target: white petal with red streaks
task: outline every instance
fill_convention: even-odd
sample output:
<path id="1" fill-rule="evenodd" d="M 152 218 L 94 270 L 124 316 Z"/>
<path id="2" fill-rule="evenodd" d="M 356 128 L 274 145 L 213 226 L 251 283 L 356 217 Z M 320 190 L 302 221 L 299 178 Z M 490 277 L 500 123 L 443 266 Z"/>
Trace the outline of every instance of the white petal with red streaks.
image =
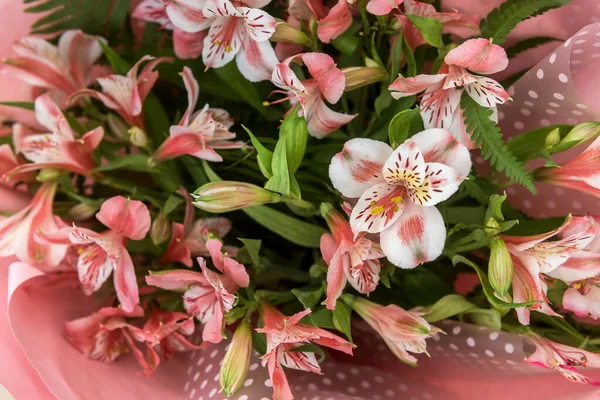
<path id="1" fill-rule="evenodd" d="M 401 268 L 413 268 L 422 263 L 431 261 L 440 256 L 443 250 L 446 236 L 445 224 L 439 211 L 434 207 L 421 207 L 408 201 L 401 216 L 393 225 L 381 232 L 380 238 L 382 250 L 390 262 Z"/>
<path id="2" fill-rule="evenodd" d="M 278 60 L 272 47 L 269 41 L 256 42 L 247 36 L 242 49 L 238 54 L 236 61 L 238 68 L 248 81 L 255 82 L 271 79 L 273 72 L 277 66 Z"/>
<path id="3" fill-rule="evenodd" d="M 404 200 L 405 192 L 404 187 L 400 186 L 393 186 L 386 183 L 379 183 L 368 189 L 360 198 L 353 210 L 350 219 L 351 228 L 356 236 L 361 232 L 378 233 L 392 225 L 402 214 L 406 201 Z"/>
<path id="4" fill-rule="evenodd" d="M 363 138 L 356 138 L 345 143 L 342 151 L 333 157 L 329 169 L 329 175 L 334 187 L 341 192 L 343 196 L 350 198 L 358 198 L 369 188 L 378 183 L 383 183 L 382 173 L 382 169 L 385 162 L 393 152 L 392 148 L 384 142 Z"/>
<path id="5" fill-rule="evenodd" d="M 246 31 L 247 31 L 250 38 L 257 42 L 262 42 L 267 40 L 274 34 L 277 23 L 275 19 L 265 11 L 253 8 L 239 7 L 238 9 L 244 19 Z"/>
<path id="6" fill-rule="evenodd" d="M 463 176 L 467 176 L 470 172 L 472 163 L 469 151 L 465 146 L 458 142 L 450 131 L 443 129 L 427 129 L 411 137 L 409 141 L 416 143 L 423 154 L 425 162 L 434 162 L 444 164 L 451 167 Z"/>
<path id="7" fill-rule="evenodd" d="M 84 248 L 78 259 L 77 266 L 77 270 L 80 282 L 82 283 L 82 288 L 87 296 L 99 289 L 109 277 L 116 267 L 116 263 L 115 259 L 109 256 L 100 246 L 94 244 Z"/>
<path id="8" fill-rule="evenodd" d="M 215 19 L 210 28 L 208 35 L 204 40 L 204 46 L 202 54 L 204 63 L 207 67 L 214 68 L 218 68 L 223 66 L 232 61 L 241 48 L 242 44 L 241 29 L 245 29 L 241 26 L 242 22 L 240 18 L 222 18 L 220 17 Z"/>
<path id="9" fill-rule="evenodd" d="M 419 187 L 406 190 L 409 197 L 413 203 L 426 207 L 433 206 L 447 199 L 457 191 L 460 184 L 463 180 L 462 176 L 452 168 L 446 165 L 438 163 L 426 163 L 425 166 L 423 183 Z"/>
<path id="10" fill-rule="evenodd" d="M 203 12 L 204 16 L 208 18 L 221 17 L 241 17 L 242 15 L 241 11 L 237 8 L 228 0 L 207 0 L 204 7 Z"/>
<path id="11" fill-rule="evenodd" d="M 423 96 L 421 103 L 421 114 L 425 128 L 440 128 L 449 129 L 453 122 L 455 111 L 459 109 L 462 90 L 450 89 L 444 90 L 440 84 L 428 89 Z"/>
<path id="12" fill-rule="evenodd" d="M 423 182 L 425 171 L 425 163 L 422 152 L 414 142 L 407 141 L 398 147 L 387 160 L 383 168 L 383 175 L 387 183 L 391 185 L 401 185 L 410 188 L 415 188 L 421 186 Z"/>
<path id="13" fill-rule="evenodd" d="M 510 97 L 507 91 L 497 82 L 491 78 L 483 77 L 476 77 L 476 81 L 463 87 L 469 95 L 481 106 L 489 108 L 494 107 L 499 104 L 504 104 Z"/>
<path id="14" fill-rule="evenodd" d="M 187 32 L 198 32 L 207 28 L 210 24 L 210 19 L 206 18 L 203 12 L 204 2 L 200 0 L 171 0 L 166 7 L 166 13 L 173 25 Z"/>
<path id="15" fill-rule="evenodd" d="M 314 137 L 320 139 L 337 130 L 354 119 L 358 114 L 351 115 L 337 112 L 333 110 L 326 105 L 322 98 L 318 98 L 313 100 L 310 104 L 308 102 L 311 100 L 307 100 L 307 107 L 305 117 L 307 121 L 309 134 Z"/>

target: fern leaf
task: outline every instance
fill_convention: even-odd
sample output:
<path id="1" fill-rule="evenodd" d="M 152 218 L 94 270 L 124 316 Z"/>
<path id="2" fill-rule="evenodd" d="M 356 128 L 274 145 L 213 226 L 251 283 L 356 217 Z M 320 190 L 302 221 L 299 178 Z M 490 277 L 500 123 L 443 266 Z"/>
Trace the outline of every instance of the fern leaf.
<path id="1" fill-rule="evenodd" d="M 461 99 L 461 106 L 465 120 L 467 131 L 471 133 L 471 137 L 476 146 L 481 148 L 481 153 L 485 160 L 489 159 L 491 164 L 497 171 L 502 171 L 512 180 L 524 186 L 534 194 L 535 190 L 531 176 L 526 172 L 522 165 L 511 152 L 503 140 L 500 130 L 490 118 L 492 114 L 492 110 L 481 106 L 474 101 L 465 91 Z"/>
<path id="2" fill-rule="evenodd" d="M 571 2 L 571 0 L 507 0 L 498 7 L 490 12 L 480 25 L 483 36 L 487 38 L 492 39 L 495 44 L 502 44 L 505 40 L 505 36 L 513 30 L 517 24 L 524 20 L 541 14 L 549 10 L 563 6 Z"/>

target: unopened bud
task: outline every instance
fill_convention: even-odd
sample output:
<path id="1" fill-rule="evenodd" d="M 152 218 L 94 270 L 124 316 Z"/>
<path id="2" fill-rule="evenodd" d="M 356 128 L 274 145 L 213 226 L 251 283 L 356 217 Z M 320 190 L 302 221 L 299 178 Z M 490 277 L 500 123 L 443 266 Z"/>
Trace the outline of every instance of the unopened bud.
<path id="1" fill-rule="evenodd" d="M 553 129 L 550 133 L 548 133 L 545 139 L 545 147 L 546 149 L 550 149 L 556 146 L 561 140 L 560 133 L 560 128 L 555 128 L 557 129 Z"/>
<path id="2" fill-rule="evenodd" d="M 252 329 L 249 321 L 243 321 L 237 328 L 234 334 L 229 347 L 225 355 L 220 371 L 220 380 L 221 390 L 228 397 L 233 395 L 243 384 L 247 375 L 252 349 Z"/>
<path id="3" fill-rule="evenodd" d="M 195 191 L 192 196 L 195 200 L 191 203 L 203 210 L 214 213 L 222 213 L 236 210 L 257 205 L 279 202 L 282 197 L 275 193 L 255 185 L 242 182 L 224 181 L 220 182 L 212 182 L 204 185 Z"/>
<path id="4" fill-rule="evenodd" d="M 574 127 L 561 141 L 561 145 L 571 143 L 571 147 L 575 145 L 591 141 L 597 138 L 600 134 L 600 122 L 585 122 Z"/>
<path id="5" fill-rule="evenodd" d="M 490 245 L 490 257 L 488 267 L 488 277 L 491 285 L 499 296 L 503 296 L 506 294 L 511 286 L 513 275 L 513 265 L 511 256 L 506 245 L 502 239 L 498 237 L 492 237 Z"/>
<path id="6" fill-rule="evenodd" d="M 147 134 L 141 129 L 137 127 L 131 127 L 128 131 L 130 141 L 134 146 L 142 148 L 148 148 L 150 142 Z"/>
<path id="7" fill-rule="evenodd" d="M 153 243 L 158 246 L 168 240 L 171 234 L 171 224 L 168 218 L 161 212 L 153 222 L 151 228 L 150 233 L 150 237 Z"/>
<path id="8" fill-rule="evenodd" d="M 487 237 L 491 237 L 495 236 L 499 233 L 500 229 L 500 225 L 499 224 L 494 218 L 490 218 L 486 223 L 484 229 L 487 236 Z"/>
<path id="9" fill-rule="evenodd" d="M 114 114 L 109 114 L 107 118 L 107 123 L 110 131 L 117 137 L 123 140 L 129 140 L 128 128 L 129 128 L 127 124 L 119 117 Z"/>
<path id="10" fill-rule="evenodd" d="M 75 221 L 84 221 L 89 219 L 93 217 L 99 209 L 99 206 L 92 203 L 80 203 L 72 207 L 68 212 L 68 216 Z"/>
<path id="11" fill-rule="evenodd" d="M 345 76 L 345 83 L 346 81 L 345 91 L 349 91 L 378 82 L 382 81 L 385 79 L 387 72 L 382 66 L 378 66 L 376 67 L 350 67 L 341 69 Z"/>
<path id="12" fill-rule="evenodd" d="M 57 169 L 51 168 L 43 168 L 39 173 L 37 176 L 37 181 L 42 182 L 54 181 L 60 177 L 62 173 L 62 171 Z"/>
<path id="13" fill-rule="evenodd" d="M 275 31 L 270 38 L 271 41 L 276 42 L 292 43 L 297 44 L 304 46 L 309 46 L 311 42 L 309 36 L 300 30 L 295 28 L 291 25 L 289 23 L 281 21 L 277 23 Z"/>

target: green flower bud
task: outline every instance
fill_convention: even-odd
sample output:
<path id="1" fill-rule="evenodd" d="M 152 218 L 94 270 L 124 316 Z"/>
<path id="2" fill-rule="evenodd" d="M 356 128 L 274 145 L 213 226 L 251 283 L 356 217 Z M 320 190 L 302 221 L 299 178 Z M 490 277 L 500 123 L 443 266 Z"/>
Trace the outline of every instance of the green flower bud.
<path id="1" fill-rule="evenodd" d="M 171 224 L 168 218 L 161 212 L 153 222 L 151 228 L 150 233 L 150 237 L 153 243 L 158 246 L 168 240 L 171 234 Z"/>
<path id="2" fill-rule="evenodd" d="M 295 28 L 291 25 L 286 22 L 278 21 L 275 31 L 271 37 L 270 40 L 274 42 L 295 43 L 304 46 L 308 46 L 311 41 L 308 35 L 301 31 Z"/>
<path id="3" fill-rule="evenodd" d="M 370 67 L 349 67 L 341 69 L 345 76 L 345 83 L 346 81 L 345 91 L 349 91 L 381 81 L 385 79 L 387 72 L 382 66 L 372 66 Z"/>
<path id="4" fill-rule="evenodd" d="M 224 358 L 220 371 L 220 380 L 221 390 L 228 397 L 233 395 L 243 384 L 246 378 L 249 366 L 252 349 L 252 329 L 249 321 L 243 321 L 237 328 L 234 334 L 229 347 Z"/>
<path id="5" fill-rule="evenodd" d="M 150 142 L 147 134 L 141 129 L 137 127 L 131 127 L 128 131 L 130 141 L 134 146 L 142 148 L 148 148 Z"/>
<path id="6" fill-rule="evenodd" d="M 490 283 L 498 295 L 503 296 L 507 293 L 511 286 L 513 274 L 513 265 L 511 256 L 506 245 L 502 239 L 498 237 L 492 237 L 490 244 L 490 257 L 488 267 L 488 275 Z"/>
<path id="7" fill-rule="evenodd" d="M 277 202 L 281 200 L 281 196 L 275 193 L 255 185 L 242 182 L 224 181 L 212 182 L 204 185 L 192 194 L 194 200 L 192 204 L 199 208 L 208 212 L 217 213 L 223 213 L 257 205 Z"/>

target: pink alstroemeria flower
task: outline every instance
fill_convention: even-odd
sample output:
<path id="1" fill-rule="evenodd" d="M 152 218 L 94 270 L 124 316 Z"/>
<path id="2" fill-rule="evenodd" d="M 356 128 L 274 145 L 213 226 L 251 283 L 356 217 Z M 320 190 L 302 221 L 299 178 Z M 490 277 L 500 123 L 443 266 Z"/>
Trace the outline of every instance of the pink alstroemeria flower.
<path id="1" fill-rule="evenodd" d="M 298 102 L 301 107 L 299 115 L 304 116 L 307 122 L 309 134 L 317 138 L 321 138 L 338 129 L 343 125 L 351 121 L 357 115 L 349 115 L 333 111 L 326 105 L 325 100 L 333 104 L 337 103 L 343 94 L 345 87 L 345 77 L 343 72 L 337 68 L 335 62 L 329 55 L 322 53 L 304 53 L 304 54 L 292 57 L 278 64 L 274 71 L 271 79 L 273 84 L 285 90 L 286 98 L 278 100 L 274 103 L 289 100 L 294 104 Z M 290 62 L 300 59 L 307 67 L 313 78 L 300 81 L 290 66 Z"/>
<path id="2" fill-rule="evenodd" d="M 597 368 L 600 367 L 600 355 L 576 348 L 550 341 L 534 333 L 530 333 L 526 336 L 535 344 L 536 348 L 535 352 L 525 360 L 528 363 L 542 367 L 558 370 L 565 378 L 572 382 L 589 384 L 600 386 L 600 381 L 594 381 L 580 373 L 576 368 L 577 366 Z"/>
<path id="3" fill-rule="evenodd" d="M 323 257 L 328 266 L 327 277 L 327 296 L 325 303 L 328 309 L 335 309 L 337 299 L 342 293 L 347 281 L 360 293 L 368 294 L 375 290 L 379 281 L 379 276 L 381 265 L 379 258 L 385 257 L 378 244 L 366 238 L 362 234 L 355 238 L 349 223 L 343 216 L 330 206 L 321 206 L 332 234 L 325 234 L 321 236 L 320 247 Z"/>
<path id="4" fill-rule="evenodd" d="M 545 167 L 537 169 L 535 173 L 535 179 L 538 181 L 569 188 L 600 197 L 600 136 L 590 144 L 586 150 L 557 168 L 553 167 Z"/>
<path id="5" fill-rule="evenodd" d="M 78 30 L 68 30 L 62 34 L 56 46 L 38 37 L 31 36 L 23 38 L 13 45 L 13 50 L 18 56 L 6 60 L 0 66 L 0 72 L 8 73 L 34 86 L 58 90 L 66 99 L 77 91 L 84 89 L 92 83 L 91 72 L 93 65 L 103 53 L 99 41 L 106 43 L 106 39 L 96 36 L 88 35 Z"/>
<path id="6" fill-rule="evenodd" d="M 64 169 L 82 175 L 88 175 L 96 166 L 92 158 L 92 152 L 100 143 L 104 134 L 103 127 L 98 127 L 78 138 L 76 133 L 71 129 L 67 120 L 58 106 L 47 93 L 35 99 L 35 113 L 37 121 L 44 127 L 48 129 L 48 133 L 40 133 L 20 124 L 15 124 L 13 128 L 13 139 L 16 151 L 33 163 L 18 165 L 7 174 L 10 179 L 13 175 L 45 168 L 51 168 Z"/>
<path id="7" fill-rule="evenodd" d="M 402 361 L 410 365 L 416 366 L 417 360 L 411 353 L 419 354 L 426 353 L 426 339 L 427 339 L 442 331 L 431 325 L 416 312 L 412 311 L 407 311 L 398 306 L 391 304 L 386 307 L 359 297 L 354 297 L 350 302 L 352 307 L 383 339 L 393 353 Z"/>
<path id="8" fill-rule="evenodd" d="M 10 145 L 5 144 L 0 146 L 0 196 L 3 200 L 0 206 L 0 213 L 5 214 L 11 214 L 20 211 L 29 204 L 31 198 L 27 192 L 23 187 L 14 187 L 20 182 L 27 182 L 36 178 L 33 174 L 19 174 L 8 179 L 8 173 L 18 166 L 25 162 L 20 156 L 15 155 Z"/>
<path id="9" fill-rule="evenodd" d="M 282 367 L 317 373 L 321 371 L 314 352 L 294 351 L 295 348 L 313 343 L 352 355 L 353 344 L 326 330 L 303 324 L 299 322 L 303 317 L 311 313 L 310 308 L 289 317 L 283 314 L 266 302 L 262 301 L 259 305 L 259 309 L 263 322 L 263 328 L 256 329 L 257 332 L 265 333 L 267 345 L 266 353 L 262 357 L 263 366 L 268 365 L 269 374 L 273 384 L 274 400 L 292 400 L 293 396 L 286 376 Z"/>
<path id="10" fill-rule="evenodd" d="M 183 300 L 186 311 L 204 325 L 202 337 L 204 341 L 218 343 L 223 339 L 224 315 L 233 309 L 236 299 L 235 293 L 239 288 L 228 275 L 221 275 L 207 268 L 205 260 L 199 256 L 198 261 L 202 269 L 202 273 L 185 270 L 171 270 L 162 272 L 151 272 L 146 278 L 146 284 L 168 290 L 185 289 Z"/>
<path id="11" fill-rule="evenodd" d="M 173 40 L 175 55 L 180 59 L 194 59 L 199 57 L 202 53 L 203 45 L 203 41 L 206 36 L 206 32 L 201 31 L 192 33 L 184 31 L 174 26 L 167 14 L 167 7 L 171 7 L 163 0 L 143 0 L 138 5 L 132 14 L 132 17 L 145 21 L 159 24 L 164 29 L 173 31 Z M 177 3 L 176 1 L 171 3 Z"/>
<path id="12" fill-rule="evenodd" d="M 513 300 L 518 303 L 522 302 L 535 301 L 539 302 L 527 308 L 523 307 L 516 308 L 519 322 L 524 325 L 528 325 L 530 321 L 530 309 L 549 315 L 557 316 L 558 314 L 550 307 L 546 296 L 547 286 L 544 275 L 556 276 L 562 279 L 568 278 L 570 272 L 556 273 L 566 263 L 573 257 L 591 244 L 598 232 L 595 224 L 587 218 L 577 217 L 568 217 L 564 224 L 552 231 L 546 233 L 530 236 L 511 236 L 503 235 L 502 238 L 506 243 L 513 262 L 514 272 L 512 285 L 513 289 Z M 548 239 L 558 235 L 562 236 L 560 240 L 549 241 Z"/>
<path id="13" fill-rule="evenodd" d="M 467 38 L 471 36 L 480 34 L 479 24 L 480 20 L 478 16 L 462 14 L 456 11 L 446 12 L 438 12 L 433 5 L 412 0 L 404 0 L 404 14 L 399 13 L 396 17 L 402 28 L 402 34 L 406 39 L 409 45 L 413 50 L 422 45 L 427 43 L 424 39 L 420 31 L 416 28 L 405 14 L 410 14 L 422 17 L 435 19 L 443 25 L 443 32 L 455 35 L 461 38 Z M 381 15 L 369 10 L 369 6 L 377 1 L 383 5 L 390 4 L 390 0 L 372 0 L 367 6 L 367 10 L 376 15 Z M 388 15 L 389 11 L 384 13 Z"/>
<path id="14" fill-rule="evenodd" d="M 233 122 L 226 110 L 209 108 L 208 104 L 198 111 L 194 112 L 199 97 L 199 86 L 190 69 L 185 66 L 182 73 L 183 80 L 188 94 L 188 107 L 179 124 L 170 127 L 170 135 L 153 154 L 152 159 L 157 162 L 162 162 L 183 155 L 188 155 L 214 162 L 220 162 L 224 159 L 214 149 L 236 149 L 244 146 L 244 142 L 229 140 L 235 138 L 235 134 L 229 131 Z"/>
<path id="15" fill-rule="evenodd" d="M 56 267 L 61 263 L 67 251 L 68 245 L 49 243 L 44 239 L 42 235 L 51 234 L 61 229 L 65 224 L 61 219 L 53 214 L 53 202 L 58 184 L 54 183 L 46 183 L 39 188 L 35 196 L 27 206 L 12 216 L 0 219 L 0 257 L 15 256 L 21 261 L 31 265 L 40 265 L 46 267 Z"/>
<path id="16" fill-rule="evenodd" d="M 58 243 L 71 243 L 81 246 L 77 263 L 78 274 L 84 293 L 90 295 L 101 288 L 112 272 L 117 296 L 124 311 L 131 312 L 139 302 L 139 292 L 133 262 L 125 246 L 128 239 L 135 240 L 143 240 L 150 228 L 151 220 L 148 208 L 140 201 L 124 199 L 121 195 L 105 200 L 95 218 L 110 229 L 101 233 L 97 233 L 89 229 L 76 227 L 64 229 L 54 235 L 46 235 L 48 240 Z"/>
<path id="17" fill-rule="evenodd" d="M 91 315 L 70 321 L 65 324 L 66 335 L 71 344 L 87 357 L 89 358 L 107 363 L 115 361 L 118 357 L 132 350 L 138 359 L 144 359 L 136 347 L 131 332 L 132 326 L 126 322 L 125 318 L 141 317 L 145 314 L 141 306 L 136 306 L 131 312 L 127 312 L 120 308 L 106 307 Z"/>
<path id="18" fill-rule="evenodd" d="M 572 284 L 565 292 L 563 296 L 563 307 L 580 317 L 589 317 L 596 320 L 600 319 L 600 278 L 596 278 L 594 279 L 589 279 Z"/>
<path id="19" fill-rule="evenodd" d="M 154 70 L 159 63 L 171 61 L 171 59 L 166 57 L 156 58 L 149 56 L 143 56 L 130 70 L 126 76 L 116 75 L 115 74 L 104 77 L 97 80 L 103 90 L 99 91 L 88 89 L 80 90 L 71 97 L 71 101 L 78 97 L 87 95 L 98 99 L 103 102 L 105 106 L 116 111 L 128 124 L 144 129 L 145 125 L 142 113 L 142 107 L 145 99 L 156 82 L 159 76 L 158 72 Z M 138 73 L 141 64 L 147 61 L 149 61 L 144 67 L 141 72 Z"/>
<path id="20" fill-rule="evenodd" d="M 497 122 L 496 105 L 505 103 L 511 97 L 498 82 L 490 78 L 472 74 L 490 75 L 504 70 L 508 64 L 508 58 L 504 49 L 487 39 L 470 39 L 449 52 L 444 59 L 444 63 L 436 75 L 421 75 L 406 78 L 401 75 L 388 87 L 394 99 L 414 95 L 425 90 L 421 103 L 421 114 L 425 128 L 443 128 L 452 132 L 458 140 L 470 149 L 474 147 L 464 123 L 460 103 L 461 96 L 464 91 L 483 107 L 491 108 L 494 112 L 493 117 Z"/>
<path id="21" fill-rule="evenodd" d="M 342 0 L 337 0 L 337 3 L 329 10 L 327 10 L 322 0 L 293 0 L 289 2 L 288 11 L 291 16 L 300 20 L 309 22 L 312 18 L 317 21 L 317 37 L 324 43 L 328 43 L 342 34 L 352 25 L 352 14 L 351 5 L 354 1 Z"/>
<path id="22" fill-rule="evenodd" d="M 344 146 L 344 150 L 333 157 L 329 171 L 333 185 L 344 197 L 358 199 L 350 218 L 350 225 L 356 238 L 361 232 L 380 233 L 382 251 L 391 263 L 402 268 L 413 268 L 420 264 L 435 259 L 442 253 L 446 236 L 445 223 L 435 205 L 447 199 L 455 193 L 470 171 L 471 161 L 467 148 L 455 140 L 450 132 L 442 129 L 428 129 L 417 134 L 394 150 L 386 143 L 362 138 L 349 140 Z"/>

